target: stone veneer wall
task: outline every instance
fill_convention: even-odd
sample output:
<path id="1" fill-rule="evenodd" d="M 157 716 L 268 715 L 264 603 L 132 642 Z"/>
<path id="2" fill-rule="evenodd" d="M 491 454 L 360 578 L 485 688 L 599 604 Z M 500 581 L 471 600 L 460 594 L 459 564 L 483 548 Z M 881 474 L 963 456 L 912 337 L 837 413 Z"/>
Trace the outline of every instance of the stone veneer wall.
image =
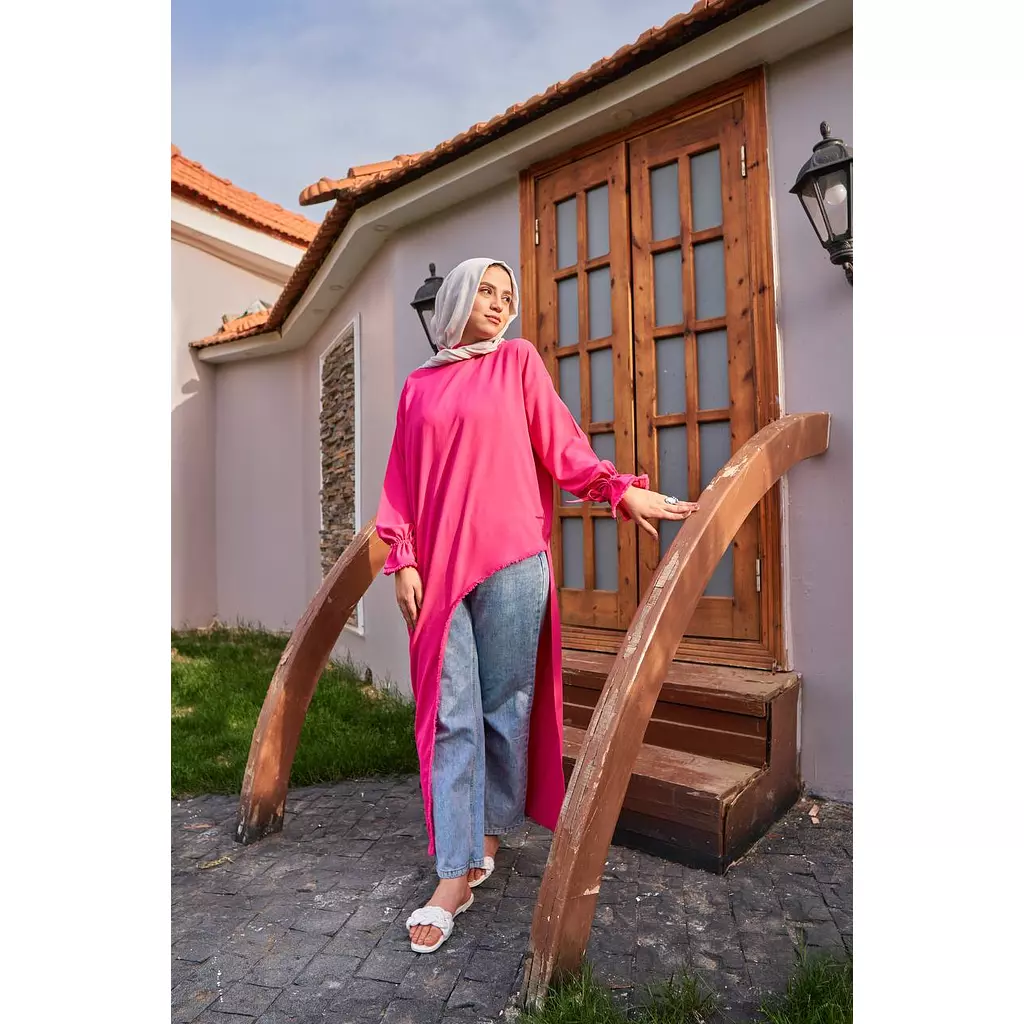
<path id="1" fill-rule="evenodd" d="M 320 544 L 322 573 L 325 577 L 352 539 L 355 531 L 355 439 L 354 332 L 348 332 L 329 353 L 323 364 L 321 389 L 320 446 L 322 477 L 321 503 L 322 517 Z M 356 615 L 354 610 L 349 623 L 355 625 Z"/>

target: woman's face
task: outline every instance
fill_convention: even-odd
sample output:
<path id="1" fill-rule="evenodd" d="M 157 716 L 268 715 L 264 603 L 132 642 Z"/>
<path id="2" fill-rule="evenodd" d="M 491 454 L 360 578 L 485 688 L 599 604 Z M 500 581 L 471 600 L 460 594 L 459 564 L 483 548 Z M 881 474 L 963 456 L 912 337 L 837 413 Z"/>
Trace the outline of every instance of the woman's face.
<path id="1" fill-rule="evenodd" d="M 509 274 L 502 266 L 492 265 L 484 273 L 465 329 L 460 344 L 464 345 L 492 339 L 505 327 L 511 315 L 512 291 L 512 282 Z"/>

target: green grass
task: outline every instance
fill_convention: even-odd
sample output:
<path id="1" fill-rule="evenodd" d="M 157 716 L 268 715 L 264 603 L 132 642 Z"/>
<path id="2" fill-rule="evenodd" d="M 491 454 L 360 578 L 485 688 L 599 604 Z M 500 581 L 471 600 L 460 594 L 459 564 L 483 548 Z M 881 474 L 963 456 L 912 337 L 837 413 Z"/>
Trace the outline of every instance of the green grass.
<path id="1" fill-rule="evenodd" d="M 518 1017 L 517 1024 L 623 1024 L 626 1020 L 621 1010 L 615 1005 L 611 993 L 594 979 L 591 965 L 585 960 L 580 973 L 555 984 L 550 988 L 541 1011 L 525 1011 Z"/>
<path id="2" fill-rule="evenodd" d="M 674 974 L 667 982 L 646 986 L 637 1011 L 630 1019 L 637 1024 L 704 1024 L 713 1020 L 719 999 L 698 977 L 685 973 L 677 980 Z"/>
<path id="3" fill-rule="evenodd" d="M 610 992 L 594 979 L 591 965 L 584 960 L 581 972 L 551 987 L 541 1012 L 525 1011 L 518 1017 L 518 1024 L 710 1024 L 717 999 L 697 977 L 684 974 L 677 980 L 675 975 L 667 981 L 645 987 L 638 1004 L 629 1015 L 616 1004 Z"/>
<path id="4" fill-rule="evenodd" d="M 271 679 L 289 637 L 259 629 L 218 628 L 172 633 L 171 678 L 172 798 L 204 793 L 239 793 L 254 729 Z M 330 663 L 323 673 L 309 707 L 300 738 L 289 783 L 293 787 L 372 775 L 415 772 L 418 768 L 413 733 L 414 710 L 412 704 L 388 692 L 369 688 L 353 667 Z"/>
<path id="5" fill-rule="evenodd" d="M 522 1011 L 517 1024 L 717 1024 L 724 1023 L 717 1011 L 719 999 L 698 977 L 684 973 L 665 982 L 647 986 L 633 1009 L 628 1012 L 616 1005 L 611 992 L 594 979 L 591 965 L 585 960 L 581 972 L 552 985 L 541 1011 Z M 756 1024 L 852 1024 L 852 958 L 822 954 L 810 956 L 801 948 L 794 972 L 783 994 L 767 998 L 762 1002 Z"/>
<path id="6" fill-rule="evenodd" d="M 759 1024 L 853 1024 L 853 967 L 852 956 L 840 957 L 821 954 L 810 956 L 801 948 L 796 970 L 788 983 L 784 994 L 764 1000 L 759 1008 L 762 1018 Z"/>

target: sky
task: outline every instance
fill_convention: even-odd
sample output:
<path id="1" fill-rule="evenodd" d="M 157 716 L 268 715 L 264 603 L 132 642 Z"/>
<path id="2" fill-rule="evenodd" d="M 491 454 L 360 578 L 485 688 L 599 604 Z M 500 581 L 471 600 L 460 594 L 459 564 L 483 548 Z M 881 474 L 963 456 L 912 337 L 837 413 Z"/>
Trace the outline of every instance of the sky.
<path id="1" fill-rule="evenodd" d="M 425 150 L 567 78 L 693 5 L 691 0 L 510 0 L 500 4 L 471 0 L 172 0 L 172 140 L 186 156 L 239 186 L 319 222 L 332 204 L 299 207 L 300 190 L 322 177 L 344 178 L 349 167 Z"/>

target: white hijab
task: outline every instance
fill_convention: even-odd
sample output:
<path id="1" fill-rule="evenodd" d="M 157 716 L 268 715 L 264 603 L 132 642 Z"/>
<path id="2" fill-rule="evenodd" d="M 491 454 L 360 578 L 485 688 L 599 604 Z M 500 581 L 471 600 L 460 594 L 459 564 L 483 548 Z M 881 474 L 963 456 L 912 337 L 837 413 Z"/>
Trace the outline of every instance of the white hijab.
<path id="1" fill-rule="evenodd" d="M 421 368 L 438 366 L 493 352 L 501 343 L 509 326 L 519 313 L 519 291 L 514 272 L 504 261 L 484 258 L 473 258 L 460 263 L 444 279 L 436 295 L 434 316 L 429 329 L 439 351 L 423 364 Z M 467 324 L 484 272 L 492 265 L 500 266 L 508 272 L 512 283 L 512 298 L 509 318 L 502 330 L 492 339 L 458 346 Z"/>

